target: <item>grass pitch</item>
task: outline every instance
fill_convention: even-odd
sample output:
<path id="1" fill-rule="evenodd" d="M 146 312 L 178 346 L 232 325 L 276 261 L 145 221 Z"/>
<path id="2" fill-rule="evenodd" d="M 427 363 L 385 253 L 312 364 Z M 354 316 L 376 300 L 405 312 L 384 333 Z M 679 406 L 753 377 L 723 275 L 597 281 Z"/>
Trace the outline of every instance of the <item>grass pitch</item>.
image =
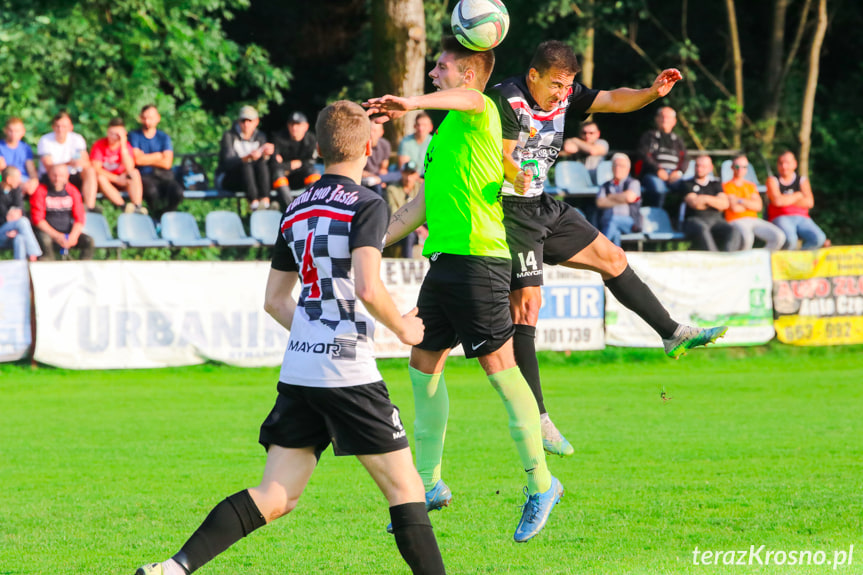
<path id="1" fill-rule="evenodd" d="M 711 573 L 860 574 L 863 568 L 863 348 L 799 349 L 772 345 L 767 348 L 697 350 L 678 362 L 664 359 L 659 351 L 609 349 L 599 353 L 541 355 L 547 405 L 551 415 L 576 448 L 575 457 L 548 461 L 567 491 L 542 534 L 524 545 L 512 542 L 512 533 L 521 513 L 523 474 L 507 431 L 505 411 L 476 363 L 453 359 L 446 372 L 452 406 L 443 473 L 454 494 L 453 507 L 431 515 L 449 573 L 646 574 Z M 140 563 L 164 559 L 177 550 L 219 499 L 258 482 L 265 458 L 256 435 L 275 398 L 276 369 L 237 369 L 219 366 L 128 372 L 74 372 L 5 365 L 0 372 L 0 574 L 131 574 Z M 252 534 L 198 572 L 208 574 L 408 573 L 386 531 L 387 504 L 354 458 L 334 458 L 326 452 L 295 513 Z M 693 565 L 693 550 L 747 550 L 753 545 L 775 551 L 825 551 L 827 559 L 854 544 L 853 563 L 834 570 L 832 565 Z M 405 360 L 382 362 L 383 372 L 411 437 L 412 405 Z"/>

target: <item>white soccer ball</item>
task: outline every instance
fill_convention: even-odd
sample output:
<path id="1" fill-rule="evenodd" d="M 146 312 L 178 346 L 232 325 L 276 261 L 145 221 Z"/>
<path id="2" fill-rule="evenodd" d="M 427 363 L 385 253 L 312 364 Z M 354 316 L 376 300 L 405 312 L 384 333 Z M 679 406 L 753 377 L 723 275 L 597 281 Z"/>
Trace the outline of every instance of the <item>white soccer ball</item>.
<path id="1" fill-rule="evenodd" d="M 509 16 L 505 5 L 499 0 L 459 0 L 452 13 L 451 22 L 452 31 L 457 40 L 464 46 L 474 51 L 484 51 L 492 49 L 501 43 L 508 31 L 509 25 Z"/>

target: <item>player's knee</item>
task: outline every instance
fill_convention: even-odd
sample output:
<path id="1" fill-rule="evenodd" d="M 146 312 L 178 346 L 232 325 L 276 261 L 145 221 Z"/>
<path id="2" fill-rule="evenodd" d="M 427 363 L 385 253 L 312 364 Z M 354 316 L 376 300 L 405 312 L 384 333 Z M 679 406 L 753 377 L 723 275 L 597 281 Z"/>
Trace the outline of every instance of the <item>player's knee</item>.
<path id="1" fill-rule="evenodd" d="M 256 493 L 259 497 L 254 497 L 261 513 L 268 523 L 288 514 L 296 508 L 299 498 L 296 496 L 291 496 L 282 486 L 274 484 L 262 485 L 255 489 Z"/>
<path id="2" fill-rule="evenodd" d="M 626 269 L 628 262 L 625 252 L 621 247 L 612 244 L 608 249 L 604 258 L 607 268 L 607 272 L 611 274 L 612 277 L 616 277 L 622 273 Z"/>

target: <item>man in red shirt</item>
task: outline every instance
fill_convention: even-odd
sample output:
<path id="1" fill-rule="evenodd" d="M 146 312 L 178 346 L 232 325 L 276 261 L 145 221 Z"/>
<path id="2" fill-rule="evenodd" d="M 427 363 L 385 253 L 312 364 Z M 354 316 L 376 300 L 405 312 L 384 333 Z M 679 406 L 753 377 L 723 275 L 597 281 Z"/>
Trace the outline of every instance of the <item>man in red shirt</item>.
<path id="1" fill-rule="evenodd" d="M 42 184 L 37 187 L 30 200 L 32 223 L 43 252 L 42 260 L 56 260 L 56 249 L 62 254 L 73 248 L 80 251 L 81 259 L 93 259 L 93 239 L 83 233 L 85 218 L 85 208 L 79 190 L 69 182 L 69 172 L 66 164 L 54 164 L 48 170 L 49 185 Z"/>
<path id="2" fill-rule="evenodd" d="M 107 137 L 97 141 L 91 149 L 90 160 L 97 174 L 98 186 L 103 195 L 115 205 L 123 208 L 126 213 L 134 212 L 146 214 L 147 210 L 142 206 L 143 188 L 140 173 L 135 167 L 134 152 L 127 139 L 127 133 L 123 120 L 119 118 L 114 118 L 108 123 Z M 124 202 L 119 190 L 127 191 L 129 199 L 129 203 Z"/>

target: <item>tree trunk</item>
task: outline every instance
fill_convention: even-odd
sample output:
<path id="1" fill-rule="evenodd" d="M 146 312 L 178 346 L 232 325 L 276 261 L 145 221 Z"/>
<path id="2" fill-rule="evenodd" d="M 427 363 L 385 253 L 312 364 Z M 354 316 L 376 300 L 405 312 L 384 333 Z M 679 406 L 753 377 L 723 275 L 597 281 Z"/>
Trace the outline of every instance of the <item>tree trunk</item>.
<path id="1" fill-rule="evenodd" d="M 744 90 L 743 81 L 743 63 L 740 46 L 737 21 L 734 0 L 726 0 L 726 6 L 728 14 L 729 24 L 729 34 L 731 43 L 734 69 L 735 85 L 735 98 L 736 102 L 735 121 L 733 140 L 733 145 L 737 150 L 741 150 L 741 135 L 743 123 Z"/>
<path id="2" fill-rule="evenodd" d="M 810 49 L 807 79 L 804 95 L 799 136 L 800 144 L 799 170 L 801 176 L 808 177 L 809 167 L 809 158 L 811 143 L 811 132 L 814 110 L 815 98 L 819 75 L 821 50 L 828 22 L 827 11 L 827 0 L 819 0 L 817 18 L 817 24 Z"/>
<path id="3" fill-rule="evenodd" d="M 586 44 L 582 56 L 582 83 L 589 88 L 592 88 L 595 62 L 594 58 L 595 38 L 595 22 L 594 18 L 595 6 L 595 0 L 588 0 L 586 3 L 588 7 L 587 10 L 587 20 L 584 32 Z"/>
<path id="4" fill-rule="evenodd" d="M 424 89 L 426 44 L 424 10 L 422 0 L 372 0 L 372 54 L 375 65 L 373 71 L 373 84 L 376 95 L 392 94 L 403 96 L 421 95 Z M 412 125 L 415 114 L 409 114 L 403 118 L 388 122 L 385 126 L 386 137 L 393 145 L 394 150 Z"/>

